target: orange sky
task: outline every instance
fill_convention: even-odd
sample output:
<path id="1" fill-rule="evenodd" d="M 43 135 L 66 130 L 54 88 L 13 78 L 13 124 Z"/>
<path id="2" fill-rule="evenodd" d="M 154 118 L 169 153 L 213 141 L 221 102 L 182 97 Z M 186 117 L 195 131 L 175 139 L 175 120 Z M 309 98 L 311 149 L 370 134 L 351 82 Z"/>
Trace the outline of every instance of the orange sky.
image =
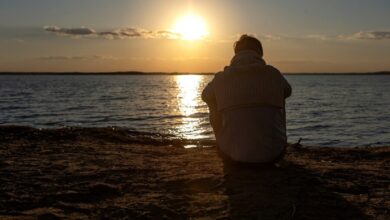
<path id="1" fill-rule="evenodd" d="M 390 2 L 381 0 L 367 1 L 356 0 L 316 2 L 307 0 L 287 1 L 235 1 L 231 0 L 199 1 L 160 0 L 132 1 L 128 0 L 106 1 L 75 1 L 42 0 L 31 2 L 16 0 L 4 0 L 0 5 L 0 71 L 120 71 L 195 72 L 216 72 L 228 64 L 233 54 L 233 44 L 240 34 L 249 33 L 259 38 L 263 44 L 266 62 L 275 66 L 283 72 L 365 72 L 390 70 L 390 37 L 389 16 Z M 189 12 L 203 20 L 207 33 L 198 39 L 188 41 L 183 39 L 184 32 L 175 30 L 175 25 Z M 181 26 L 187 31 L 196 31 L 196 23 Z"/>

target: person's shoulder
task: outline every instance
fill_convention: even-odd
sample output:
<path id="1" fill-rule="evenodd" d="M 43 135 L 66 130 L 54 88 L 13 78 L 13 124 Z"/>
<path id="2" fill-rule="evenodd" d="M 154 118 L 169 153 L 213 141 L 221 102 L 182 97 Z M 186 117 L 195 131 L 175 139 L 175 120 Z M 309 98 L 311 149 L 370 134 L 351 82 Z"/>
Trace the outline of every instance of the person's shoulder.
<path id="1" fill-rule="evenodd" d="M 219 77 L 223 75 L 225 72 L 226 71 L 218 71 L 220 72 L 216 72 L 214 75 L 215 77 Z"/>
<path id="2" fill-rule="evenodd" d="M 281 72 L 275 67 L 271 65 L 266 65 L 266 70 L 269 72 L 273 73 L 277 73 L 281 74 Z"/>
<path id="3" fill-rule="evenodd" d="M 268 75 L 278 78 L 283 78 L 283 76 L 281 72 L 275 67 L 271 65 L 266 65 L 266 71 L 268 74 Z"/>
<path id="4" fill-rule="evenodd" d="M 225 69 L 214 74 L 214 79 L 219 79 L 225 77 L 228 73 L 229 75 L 229 71 L 227 71 L 229 67 L 227 66 L 224 68 Z"/>

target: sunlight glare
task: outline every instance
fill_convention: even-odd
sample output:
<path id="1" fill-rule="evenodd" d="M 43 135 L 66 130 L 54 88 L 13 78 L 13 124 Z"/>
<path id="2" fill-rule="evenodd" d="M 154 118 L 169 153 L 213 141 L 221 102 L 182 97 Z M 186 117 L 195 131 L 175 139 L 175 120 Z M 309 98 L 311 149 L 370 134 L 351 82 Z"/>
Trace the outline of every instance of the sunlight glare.
<path id="1" fill-rule="evenodd" d="M 176 76 L 176 80 L 178 88 L 178 93 L 177 97 L 179 110 L 182 115 L 185 116 L 182 120 L 182 124 L 178 127 L 185 138 L 198 138 L 198 136 L 191 134 L 194 130 L 199 129 L 200 118 L 191 117 L 192 114 L 196 113 L 196 107 L 199 103 L 199 89 L 202 78 L 201 76 L 193 75 L 180 75 Z"/>
<path id="2" fill-rule="evenodd" d="M 173 32 L 178 33 L 181 37 L 181 39 L 186 40 L 199 40 L 203 38 L 207 35 L 207 29 L 205 23 L 201 17 L 189 14 L 179 19 L 173 29 Z"/>
<path id="3" fill-rule="evenodd" d="M 201 78 L 200 76 L 192 75 L 188 76 L 184 75 L 180 75 L 176 77 L 176 80 L 179 88 L 178 99 L 180 101 L 179 106 L 181 114 L 188 116 L 194 113 L 195 113 L 196 100 L 198 95 L 198 91 Z"/>

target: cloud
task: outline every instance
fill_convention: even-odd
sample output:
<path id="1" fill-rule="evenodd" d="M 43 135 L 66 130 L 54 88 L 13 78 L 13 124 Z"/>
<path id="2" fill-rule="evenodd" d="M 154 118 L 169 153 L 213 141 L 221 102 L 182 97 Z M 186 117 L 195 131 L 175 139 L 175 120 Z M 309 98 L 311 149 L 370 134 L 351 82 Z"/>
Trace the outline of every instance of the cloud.
<path id="1" fill-rule="evenodd" d="M 149 34 L 150 34 L 150 31 L 142 29 L 136 28 L 120 28 L 122 29 L 118 29 L 110 31 L 106 31 L 97 33 L 97 35 L 110 39 L 121 39 L 139 37 L 144 37 Z"/>
<path id="2" fill-rule="evenodd" d="M 273 35 L 269 34 L 265 35 L 261 35 L 260 34 L 259 39 L 264 40 L 273 40 L 271 41 L 278 40 L 314 40 L 325 41 L 346 40 L 389 40 L 390 38 L 390 31 L 362 31 L 349 35 L 335 35 L 315 34 L 311 34 L 300 36 L 293 36 Z"/>
<path id="3" fill-rule="evenodd" d="M 63 36 L 69 36 L 73 38 L 89 38 L 87 37 L 108 39 L 112 40 L 117 39 L 144 38 L 145 39 L 180 39 L 181 35 L 170 30 L 154 30 L 154 31 L 136 27 L 129 27 L 103 31 L 97 31 L 91 28 L 86 27 L 72 28 L 63 28 L 56 26 L 44 26 L 43 29 L 48 32 Z M 315 34 L 311 34 L 300 36 L 289 36 L 274 34 L 260 34 L 260 35 L 252 33 L 250 35 L 266 41 L 293 40 L 319 40 L 323 41 L 342 40 L 385 40 L 390 39 L 390 31 L 362 31 L 348 35 L 333 35 Z M 241 34 L 237 34 L 226 40 L 218 40 L 221 42 L 233 42 L 237 40 Z"/>
<path id="4" fill-rule="evenodd" d="M 264 40 L 271 40 L 269 41 L 273 40 L 271 41 L 276 40 L 281 40 L 286 38 L 284 37 L 279 35 L 265 34 L 266 35 L 262 35 L 258 37 L 259 39 Z"/>
<path id="5" fill-rule="evenodd" d="M 307 40 L 332 41 L 339 40 L 386 40 L 390 39 L 390 31 L 361 31 L 356 33 L 347 35 L 337 35 L 315 34 L 310 34 L 298 36 L 290 36 L 274 34 L 264 34 L 260 35 L 254 34 L 249 34 L 256 37 L 260 39 L 261 40 L 271 41 L 286 40 L 300 40 L 298 41 Z M 237 35 L 236 38 L 237 39 L 242 35 Z"/>
<path id="6" fill-rule="evenodd" d="M 90 56 L 46 56 L 38 57 L 39 60 L 52 61 L 59 61 L 76 60 L 102 60 L 113 59 L 117 59 L 115 58 L 110 56 L 92 55 Z"/>
<path id="7" fill-rule="evenodd" d="M 55 26 L 44 26 L 44 29 L 45 31 L 55 33 L 60 35 L 79 36 L 90 36 L 96 34 L 96 31 L 92 29 L 84 27 L 78 28 L 62 28 Z"/>
<path id="8" fill-rule="evenodd" d="M 390 39 L 390 31 L 361 31 L 351 35 L 339 35 L 339 39 L 346 40 L 357 40 L 355 39 L 362 40 L 386 40 Z"/>
<path id="9" fill-rule="evenodd" d="M 178 39 L 182 36 L 178 33 L 177 33 L 167 30 L 162 30 L 158 31 L 153 35 L 158 38 L 173 39 Z"/>
<path id="10" fill-rule="evenodd" d="M 132 27 L 126 28 L 122 28 L 106 31 L 102 31 L 98 32 L 93 29 L 84 27 L 78 28 L 62 28 L 55 26 L 44 26 L 44 30 L 48 32 L 58 34 L 56 35 L 68 36 L 77 38 L 84 37 L 101 37 L 105 39 L 117 39 L 140 38 L 164 39 L 177 39 L 181 37 L 181 35 L 177 33 L 167 30 L 161 30 L 153 31 L 145 29 Z"/>
<path id="11" fill-rule="evenodd" d="M 324 39 L 324 36 L 315 34 L 302 36 L 289 36 L 277 34 L 263 34 L 259 35 L 255 34 L 250 34 L 248 35 L 253 36 L 261 40 L 267 41 L 271 41 L 290 40 L 303 40 L 307 39 L 322 40 Z"/>
<path id="12" fill-rule="evenodd" d="M 333 63 L 328 61 L 322 60 L 276 60 L 271 63 L 273 63 L 279 65 L 320 65 L 322 64 L 326 65 L 333 64 Z"/>
<path id="13" fill-rule="evenodd" d="M 390 39 L 390 31 L 371 31 L 367 32 L 359 32 L 354 35 L 357 39 L 372 39 L 377 40 Z"/>
<path id="14" fill-rule="evenodd" d="M 307 39 L 320 40 L 324 41 L 326 40 L 330 40 L 334 39 L 334 37 L 325 35 L 323 34 L 311 34 L 307 35 L 303 38 Z"/>
<path id="15" fill-rule="evenodd" d="M 139 28 L 122 28 L 111 31 L 99 32 L 98 31 L 97 35 L 110 39 L 117 39 L 138 38 L 142 38 L 161 39 L 176 39 L 180 38 L 180 34 L 167 30 L 163 30 L 153 31 L 148 30 Z"/>

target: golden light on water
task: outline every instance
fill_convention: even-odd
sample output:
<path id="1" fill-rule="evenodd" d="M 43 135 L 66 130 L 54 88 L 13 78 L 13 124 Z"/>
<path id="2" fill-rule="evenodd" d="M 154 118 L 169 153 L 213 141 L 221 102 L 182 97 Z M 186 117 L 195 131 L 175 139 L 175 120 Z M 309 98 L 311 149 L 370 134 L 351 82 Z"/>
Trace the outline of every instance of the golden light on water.
<path id="1" fill-rule="evenodd" d="M 179 91 L 178 96 L 179 104 L 179 108 L 182 115 L 188 116 L 194 113 L 195 113 L 196 99 L 197 98 L 200 81 L 201 80 L 200 76 L 191 75 L 189 76 L 181 75 L 176 77 L 176 81 L 178 85 Z"/>
<path id="2" fill-rule="evenodd" d="M 206 25 L 204 21 L 201 17 L 191 14 L 188 14 L 178 20 L 172 31 L 179 34 L 183 40 L 199 40 L 203 38 L 207 35 L 207 30 Z"/>
<path id="3" fill-rule="evenodd" d="M 182 133 L 185 138 L 195 138 L 197 137 L 190 133 L 199 127 L 200 119 L 188 117 L 195 113 L 196 113 L 196 108 L 199 96 L 199 87 L 203 76 L 189 75 L 180 75 L 175 78 L 178 88 L 178 92 L 177 97 L 179 110 L 181 114 L 186 117 L 183 117 L 181 125 L 179 127 L 180 133 Z"/>

